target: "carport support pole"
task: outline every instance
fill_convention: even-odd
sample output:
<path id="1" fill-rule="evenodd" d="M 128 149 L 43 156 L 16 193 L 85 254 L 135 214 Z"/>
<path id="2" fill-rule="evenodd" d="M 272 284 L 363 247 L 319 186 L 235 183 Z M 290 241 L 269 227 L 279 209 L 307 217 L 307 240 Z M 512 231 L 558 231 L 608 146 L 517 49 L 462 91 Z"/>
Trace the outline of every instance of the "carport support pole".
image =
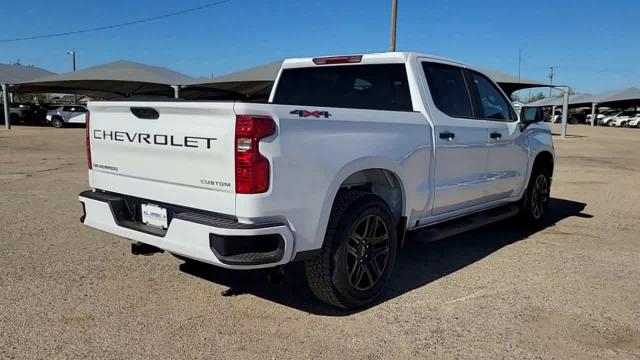
<path id="1" fill-rule="evenodd" d="M 595 103 L 592 103 L 591 118 L 591 126 L 595 126 L 596 122 L 596 117 L 595 112 L 596 114 L 596 109 L 597 103 L 593 102 Z"/>
<path id="2" fill-rule="evenodd" d="M 178 99 L 179 98 L 179 94 L 180 86 L 178 85 L 173 85 L 172 87 L 174 90 L 174 98 Z"/>
<path id="3" fill-rule="evenodd" d="M 7 130 L 11 128 L 10 123 L 10 105 L 11 103 L 9 98 L 8 85 L 6 84 L 1 84 L 1 86 L 3 94 L 3 102 L 4 114 L 5 126 Z"/>
<path id="4" fill-rule="evenodd" d="M 569 93 L 569 89 L 567 86 L 564 91 L 563 96 L 562 117 L 562 130 L 561 137 L 564 138 L 566 137 L 567 126 L 568 114 L 568 107 Z"/>

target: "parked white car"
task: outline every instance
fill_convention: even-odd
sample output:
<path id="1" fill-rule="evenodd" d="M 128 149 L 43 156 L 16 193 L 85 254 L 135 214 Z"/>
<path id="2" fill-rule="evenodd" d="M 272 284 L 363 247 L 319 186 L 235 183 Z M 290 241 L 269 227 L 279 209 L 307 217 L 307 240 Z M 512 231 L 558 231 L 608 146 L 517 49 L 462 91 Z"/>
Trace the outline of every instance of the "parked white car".
<path id="1" fill-rule="evenodd" d="M 630 118 L 629 117 L 628 123 L 627 123 L 629 127 L 633 127 L 637 128 L 640 127 L 640 115 L 637 115 L 637 116 Z"/>
<path id="2" fill-rule="evenodd" d="M 612 119 L 622 113 L 622 111 L 617 111 L 609 115 L 605 115 L 602 119 L 598 120 L 598 124 L 604 126 L 608 126 Z"/>
<path id="3" fill-rule="evenodd" d="M 85 124 L 88 110 L 85 106 L 79 105 L 66 105 L 64 106 L 59 106 L 51 109 L 47 112 L 46 119 L 53 127 L 58 128 L 65 126 L 65 124 Z"/>
<path id="4" fill-rule="evenodd" d="M 597 124 L 601 124 L 601 121 L 606 117 L 614 115 L 620 112 L 620 110 L 609 109 L 597 115 L 596 114 Z M 590 124 L 591 122 L 591 114 L 587 114 L 586 119 L 586 123 Z"/>
<path id="5" fill-rule="evenodd" d="M 282 272 L 282 264 L 303 260 L 310 289 L 320 300 L 345 309 L 370 305 L 382 292 L 408 230 L 421 229 L 421 240 L 436 240 L 516 215 L 525 223 L 540 223 L 547 210 L 555 156 L 550 128 L 542 122 L 541 108 L 523 108 L 521 120 L 514 110 L 507 95 L 487 75 L 460 63 L 422 54 L 393 52 L 376 54 L 293 59 L 284 61 L 267 102 L 219 101 L 206 102 L 144 101 L 89 102 L 91 117 L 86 130 L 89 189 L 79 195 L 84 211 L 81 221 L 88 226 L 133 240 L 132 253 L 148 255 L 165 250 L 187 261 L 199 261 L 234 270 L 264 268 Z"/>
<path id="6" fill-rule="evenodd" d="M 639 114 L 635 111 L 625 111 L 615 116 L 610 119 L 609 120 L 607 124 L 608 125 L 612 127 L 626 127 L 628 124 L 629 119 L 634 117 L 638 115 Z"/>
<path id="7" fill-rule="evenodd" d="M 591 114 L 587 114 L 586 119 L 586 123 L 589 124 L 591 123 L 591 119 L 592 115 Z M 606 116 L 603 114 L 596 114 L 596 118 L 598 121 L 604 118 Z"/>

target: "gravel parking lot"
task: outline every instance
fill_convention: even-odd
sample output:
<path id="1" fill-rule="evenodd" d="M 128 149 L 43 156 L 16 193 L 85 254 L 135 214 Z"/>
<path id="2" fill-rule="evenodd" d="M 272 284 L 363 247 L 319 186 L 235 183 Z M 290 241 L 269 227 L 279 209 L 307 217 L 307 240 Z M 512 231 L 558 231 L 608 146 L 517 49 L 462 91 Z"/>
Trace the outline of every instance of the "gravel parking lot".
<path id="1" fill-rule="evenodd" d="M 263 272 L 231 272 L 207 266 L 187 266 L 169 254 L 140 257 L 130 255 L 130 242 L 80 225 L 81 208 L 76 194 L 88 188 L 84 150 L 84 129 L 61 129 L 21 127 L 0 134 L 0 358 L 276 358 L 619 358 L 640 358 L 640 130 L 578 126 L 569 127 L 570 138 L 555 137 L 557 154 L 551 208 L 544 230 L 529 233 L 507 221 L 436 243 L 421 242 L 419 233 L 413 234 L 399 257 L 392 281 L 380 303 L 370 309 L 349 313 L 335 311 L 316 301 L 306 286 L 300 265 L 289 266 L 283 285 L 268 285 Z"/>

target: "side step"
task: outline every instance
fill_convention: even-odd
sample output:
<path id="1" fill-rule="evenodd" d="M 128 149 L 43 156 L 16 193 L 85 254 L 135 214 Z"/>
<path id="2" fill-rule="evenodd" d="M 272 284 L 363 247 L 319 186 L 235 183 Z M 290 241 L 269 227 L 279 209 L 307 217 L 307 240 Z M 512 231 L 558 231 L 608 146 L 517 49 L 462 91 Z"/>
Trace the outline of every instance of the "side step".
<path id="1" fill-rule="evenodd" d="M 428 241 L 426 242 L 436 241 L 466 232 L 493 223 L 518 215 L 519 209 L 517 205 L 508 205 L 460 218 L 448 221 L 424 228 L 415 230 L 415 232 L 420 234 L 420 241 Z"/>

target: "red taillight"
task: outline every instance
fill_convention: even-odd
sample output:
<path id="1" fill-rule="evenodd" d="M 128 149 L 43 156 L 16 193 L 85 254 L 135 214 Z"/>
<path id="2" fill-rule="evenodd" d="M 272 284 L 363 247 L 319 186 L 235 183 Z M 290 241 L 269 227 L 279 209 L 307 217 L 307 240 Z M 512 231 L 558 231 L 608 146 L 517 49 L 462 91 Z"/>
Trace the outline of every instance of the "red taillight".
<path id="1" fill-rule="evenodd" d="M 271 135 L 275 132 L 276 128 L 274 120 L 267 116 L 241 115 L 236 115 L 236 121 L 235 144 L 235 178 L 236 192 L 242 194 L 254 194 L 266 192 L 269 188 L 270 166 L 268 159 L 260 154 L 259 149 L 259 143 L 261 139 Z"/>
<path id="2" fill-rule="evenodd" d="M 87 163 L 88 169 L 92 169 L 91 149 L 90 140 L 90 113 L 88 112 L 87 111 L 85 121 L 86 119 L 86 149 Z"/>
<path id="3" fill-rule="evenodd" d="M 341 56 L 329 57 L 313 58 L 314 64 L 319 65 L 341 64 L 348 63 L 360 63 L 362 59 L 362 55 L 352 55 L 350 56 Z"/>

